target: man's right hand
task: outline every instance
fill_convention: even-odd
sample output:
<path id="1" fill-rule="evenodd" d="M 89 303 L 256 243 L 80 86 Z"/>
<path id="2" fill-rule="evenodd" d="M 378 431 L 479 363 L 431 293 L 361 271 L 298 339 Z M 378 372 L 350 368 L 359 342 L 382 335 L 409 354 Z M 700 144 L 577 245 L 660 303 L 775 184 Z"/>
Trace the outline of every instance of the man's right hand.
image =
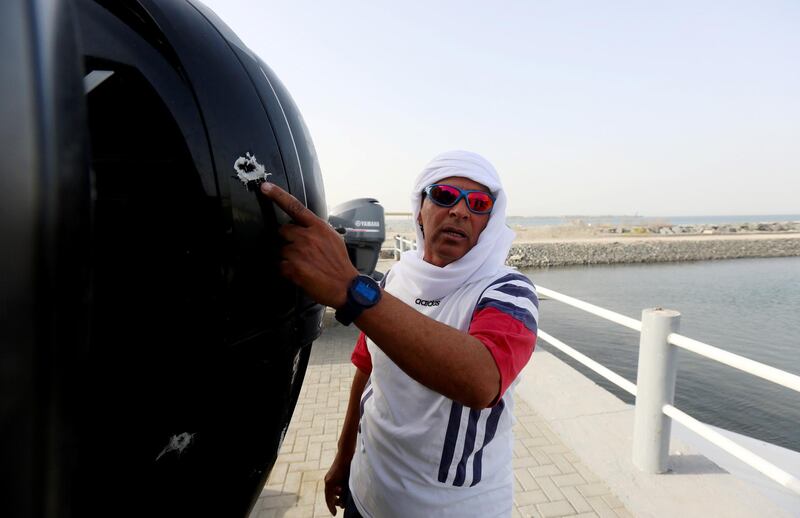
<path id="1" fill-rule="evenodd" d="M 261 192 L 284 211 L 292 219 L 292 223 L 284 225 L 279 229 L 280 236 L 288 243 L 282 247 L 280 268 L 282 274 L 305 291 L 316 302 L 338 309 L 345 304 L 350 283 L 359 273 L 350 261 L 343 237 L 338 233 L 325 221 L 318 217 L 293 196 L 276 185 L 264 181 L 260 188 Z"/>
<path id="2" fill-rule="evenodd" d="M 349 478 L 350 464 L 352 456 L 348 458 L 338 452 L 328 472 L 324 478 L 325 486 L 325 497 L 327 506 L 332 515 L 336 517 L 336 507 L 345 508 Z"/>

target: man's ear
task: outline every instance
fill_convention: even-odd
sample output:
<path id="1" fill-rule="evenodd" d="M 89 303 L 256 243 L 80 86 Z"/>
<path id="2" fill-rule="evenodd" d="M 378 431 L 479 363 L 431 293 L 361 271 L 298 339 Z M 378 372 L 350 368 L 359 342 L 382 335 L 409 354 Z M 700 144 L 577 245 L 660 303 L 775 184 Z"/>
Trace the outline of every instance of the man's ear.
<path id="1" fill-rule="evenodd" d="M 418 213 L 417 221 L 418 225 L 424 239 L 424 230 L 421 217 L 421 212 L 419 215 Z"/>

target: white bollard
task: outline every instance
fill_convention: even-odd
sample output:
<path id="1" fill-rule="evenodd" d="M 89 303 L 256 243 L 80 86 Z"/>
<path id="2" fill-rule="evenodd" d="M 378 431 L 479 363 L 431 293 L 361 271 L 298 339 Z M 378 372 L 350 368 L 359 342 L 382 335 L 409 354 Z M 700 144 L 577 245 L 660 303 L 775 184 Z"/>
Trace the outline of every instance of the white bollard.
<path id="1" fill-rule="evenodd" d="M 667 466 L 670 440 L 671 420 L 661 411 L 664 405 L 673 403 L 674 399 L 677 364 L 677 348 L 667 343 L 667 336 L 679 329 L 680 315 L 677 311 L 654 308 L 643 310 L 637 377 L 637 389 L 633 444 L 633 463 L 640 470 L 647 473 L 663 473 L 669 470 Z"/>

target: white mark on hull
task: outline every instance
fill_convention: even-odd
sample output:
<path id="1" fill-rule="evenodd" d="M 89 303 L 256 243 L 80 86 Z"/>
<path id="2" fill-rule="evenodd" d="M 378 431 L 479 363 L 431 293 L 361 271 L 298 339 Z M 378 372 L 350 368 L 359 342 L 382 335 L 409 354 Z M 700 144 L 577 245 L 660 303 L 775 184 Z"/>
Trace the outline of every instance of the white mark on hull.
<path id="1" fill-rule="evenodd" d="M 249 188 L 252 182 L 257 185 L 264 182 L 272 173 L 266 172 L 264 165 L 260 164 L 257 160 L 255 156 L 248 152 L 244 156 L 240 156 L 234 163 L 234 169 L 237 173 L 236 176 L 243 184 Z"/>
<path id="2" fill-rule="evenodd" d="M 292 375 L 290 384 L 293 386 L 295 381 L 296 376 L 299 369 L 300 353 L 299 351 L 294 358 L 293 362 L 292 371 Z"/>
<path id="3" fill-rule="evenodd" d="M 176 450 L 179 458 L 185 448 L 189 446 L 192 441 L 195 434 L 190 434 L 185 432 L 178 435 L 173 435 L 170 439 L 167 445 L 156 458 L 157 462 L 163 455 Z"/>

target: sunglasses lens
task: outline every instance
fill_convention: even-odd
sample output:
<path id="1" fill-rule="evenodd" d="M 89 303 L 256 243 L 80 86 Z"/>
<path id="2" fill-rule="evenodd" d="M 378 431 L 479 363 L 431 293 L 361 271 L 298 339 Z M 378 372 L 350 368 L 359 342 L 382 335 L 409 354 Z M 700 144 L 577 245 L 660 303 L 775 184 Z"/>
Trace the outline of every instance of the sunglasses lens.
<path id="1" fill-rule="evenodd" d="M 470 208 L 473 212 L 480 213 L 486 213 L 490 212 L 493 206 L 493 202 L 491 198 L 487 193 L 477 192 L 471 192 L 467 198 Z"/>
<path id="2" fill-rule="evenodd" d="M 444 206 L 450 206 L 454 204 L 455 200 L 459 197 L 460 193 L 458 190 L 450 186 L 444 185 L 435 185 L 430 191 L 430 196 L 433 200 L 435 202 Z"/>

